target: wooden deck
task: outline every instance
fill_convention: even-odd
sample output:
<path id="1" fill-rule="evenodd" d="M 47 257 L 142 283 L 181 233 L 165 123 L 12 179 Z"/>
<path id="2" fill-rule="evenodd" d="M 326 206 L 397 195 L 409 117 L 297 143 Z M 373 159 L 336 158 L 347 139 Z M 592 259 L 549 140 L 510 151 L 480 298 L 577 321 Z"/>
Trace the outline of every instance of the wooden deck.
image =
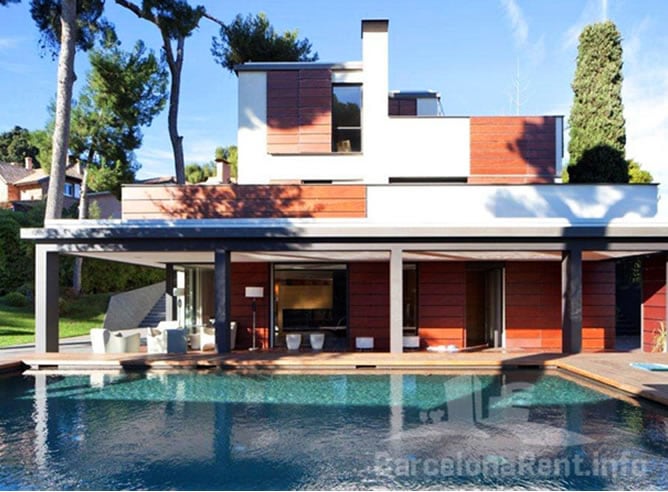
<path id="1" fill-rule="evenodd" d="M 668 372 L 650 372 L 630 367 L 630 362 L 647 362 L 668 363 L 668 355 L 636 352 L 567 354 L 551 353 L 489 351 L 451 354 L 445 353 L 413 352 L 399 354 L 364 352 L 347 353 L 313 352 L 290 353 L 283 351 L 255 352 L 238 351 L 228 355 L 195 352 L 179 355 L 145 354 L 106 354 L 78 353 L 18 354 L 14 360 L 0 361 L 0 372 L 20 372 L 28 366 L 34 369 L 56 369 L 62 371 L 85 370 L 169 370 L 204 369 L 291 371 L 355 371 L 359 370 L 384 371 L 449 371 L 462 369 L 496 371 L 515 368 L 556 369 L 606 385 L 634 396 L 639 396 L 668 406 Z"/>

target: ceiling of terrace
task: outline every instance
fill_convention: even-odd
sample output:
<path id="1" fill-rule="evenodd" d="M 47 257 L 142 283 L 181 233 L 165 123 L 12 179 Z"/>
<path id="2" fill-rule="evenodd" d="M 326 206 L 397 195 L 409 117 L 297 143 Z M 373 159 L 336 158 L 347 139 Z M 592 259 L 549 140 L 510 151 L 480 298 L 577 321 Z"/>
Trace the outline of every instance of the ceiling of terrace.
<path id="1" fill-rule="evenodd" d="M 389 252 L 385 251 L 272 251 L 268 252 L 232 252 L 232 262 L 271 262 L 275 263 L 292 262 L 336 262 L 389 261 Z M 468 262 L 483 261 L 561 261 L 561 252 L 555 251 L 404 251 L 403 258 L 405 262 L 450 261 L 464 261 Z M 166 263 L 179 264 L 214 264 L 214 251 L 168 252 L 115 252 L 92 252 L 80 253 L 81 256 L 148 266 L 163 267 Z M 583 256 L 584 261 L 599 261 L 638 255 L 643 252 L 597 251 L 584 251 Z"/>

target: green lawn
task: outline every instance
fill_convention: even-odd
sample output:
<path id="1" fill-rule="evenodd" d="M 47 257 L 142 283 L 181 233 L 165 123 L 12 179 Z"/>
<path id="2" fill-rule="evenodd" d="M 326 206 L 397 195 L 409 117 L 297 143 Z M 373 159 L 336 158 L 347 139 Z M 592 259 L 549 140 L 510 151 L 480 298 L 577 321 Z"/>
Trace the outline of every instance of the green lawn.
<path id="1" fill-rule="evenodd" d="M 67 299 L 61 304 L 60 333 L 60 338 L 78 336 L 88 334 L 90 329 L 96 327 L 101 328 L 110 295 L 106 294 L 96 294 L 81 297 L 77 299 Z M 34 342 L 34 315 L 32 306 L 21 308 L 6 306 L 0 298 L 0 347 Z"/>

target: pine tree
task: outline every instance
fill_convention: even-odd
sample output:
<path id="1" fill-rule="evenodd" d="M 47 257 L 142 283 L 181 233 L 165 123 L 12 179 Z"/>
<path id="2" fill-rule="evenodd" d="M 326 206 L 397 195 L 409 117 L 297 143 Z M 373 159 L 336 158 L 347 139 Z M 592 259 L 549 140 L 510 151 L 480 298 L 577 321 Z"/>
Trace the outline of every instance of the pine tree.
<path id="1" fill-rule="evenodd" d="M 570 163 L 568 170 L 571 183 L 594 183 L 599 182 L 622 183 L 628 182 L 628 165 L 625 159 L 625 149 L 626 137 L 622 98 L 622 55 L 621 36 L 614 23 L 609 21 L 586 26 L 580 36 L 576 69 L 572 87 L 575 96 L 569 119 L 570 131 L 569 151 Z"/>

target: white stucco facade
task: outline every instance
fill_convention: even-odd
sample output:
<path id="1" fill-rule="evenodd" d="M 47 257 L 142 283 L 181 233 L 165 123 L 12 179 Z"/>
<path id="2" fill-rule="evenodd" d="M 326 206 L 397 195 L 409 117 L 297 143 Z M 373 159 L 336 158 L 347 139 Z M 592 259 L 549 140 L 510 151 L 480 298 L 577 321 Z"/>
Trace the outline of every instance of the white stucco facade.
<path id="1" fill-rule="evenodd" d="M 388 115 L 388 50 L 387 27 L 383 22 L 364 24 L 362 43 L 363 61 L 332 65 L 332 83 L 361 83 L 363 88 L 362 117 L 362 151 L 358 153 L 331 153 L 294 155 L 272 154 L 267 151 L 267 66 L 290 68 L 293 64 L 262 64 L 254 71 L 252 64 L 239 71 L 238 184 L 268 184 L 280 182 L 305 182 L 314 181 L 355 182 L 371 184 L 387 184 L 393 178 L 463 178 L 469 174 L 470 150 L 470 126 L 468 117 L 437 117 L 439 110 L 437 98 L 417 98 L 417 117 L 392 117 Z"/>

